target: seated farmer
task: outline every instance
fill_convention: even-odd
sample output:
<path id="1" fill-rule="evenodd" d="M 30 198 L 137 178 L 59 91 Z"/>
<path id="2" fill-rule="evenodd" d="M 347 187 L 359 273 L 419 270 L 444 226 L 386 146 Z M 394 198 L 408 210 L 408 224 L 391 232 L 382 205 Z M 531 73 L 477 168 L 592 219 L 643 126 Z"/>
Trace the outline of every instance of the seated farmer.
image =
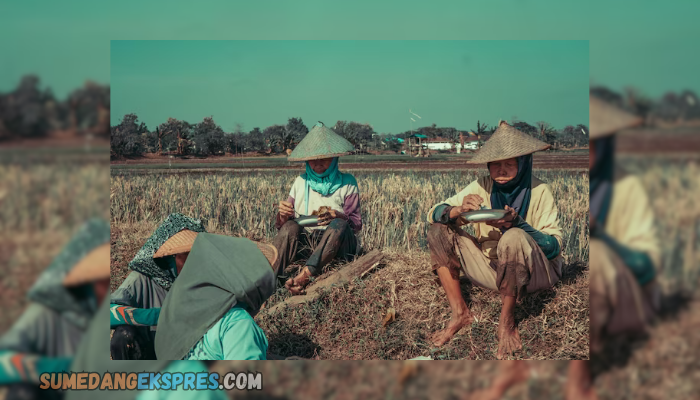
<path id="1" fill-rule="evenodd" d="M 139 359 L 155 359 L 154 343 L 158 314 L 168 291 L 184 265 L 184 254 L 172 254 L 165 256 L 156 253 L 164 243 L 178 233 L 185 230 L 194 233 L 206 231 L 201 220 L 175 213 L 169 215 L 150 237 L 129 264 L 131 272 L 111 296 L 111 327 L 115 328 L 111 340 L 112 360 Z"/>
<path id="2" fill-rule="evenodd" d="M 452 312 L 452 317 L 446 328 L 434 334 L 431 339 L 436 346 L 445 345 L 462 327 L 471 325 L 472 317 L 460 292 L 459 277 L 460 268 L 474 284 L 499 292 L 503 303 L 498 330 L 499 344 L 497 358 L 501 359 L 522 347 L 514 316 L 514 304 L 527 293 L 551 287 L 560 280 L 563 260 L 560 254 L 562 235 L 559 225 L 557 209 L 550 188 L 532 174 L 532 153 L 550 147 L 502 121 L 492 137 L 471 159 L 470 163 L 487 163 L 489 174 L 474 181 L 456 195 L 433 207 L 428 214 L 428 221 L 432 224 L 428 232 L 428 243 L 431 255 L 433 272 L 436 272 L 447 295 Z M 475 238 L 457 226 L 468 223 L 460 214 L 483 207 L 508 210 L 508 214 L 501 220 L 475 224 Z"/>
<path id="3" fill-rule="evenodd" d="M 61 392 L 54 390 L 42 390 L 38 388 L 40 375 L 45 372 L 60 372 L 67 370 L 73 357 L 78 350 L 89 324 L 89 319 L 83 320 L 82 328 L 69 331 L 62 329 L 62 325 L 52 326 L 47 323 L 53 319 L 47 318 L 43 320 L 35 320 L 34 330 L 24 329 L 27 336 L 22 337 L 26 342 L 0 348 L 0 364 L 5 367 L 0 369 L 0 387 L 7 386 L 7 399 L 61 399 Z M 84 227 L 66 248 L 72 251 L 64 251 L 57 260 L 63 259 L 70 264 L 77 257 L 83 257 L 65 276 L 61 276 L 61 268 L 56 267 L 66 265 L 55 261 L 46 272 L 67 290 L 77 295 L 91 311 L 89 318 L 93 317 L 109 292 L 110 275 L 109 270 L 110 255 L 109 238 L 109 226 L 104 221 L 94 220 Z M 37 342 L 30 342 L 38 337 L 48 340 L 53 346 L 37 346 Z M 56 334 L 56 338 L 37 336 L 36 332 L 47 334 Z M 106 241 L 92 250 L 93 244 Z M 68 337 L 66 333 L 76 335 Z M 59 292 L 53 289 L 52 293 Z"/>
<path id="4" fill-rule="evenodd" d="M 660 265 L 660 251 L 654 228 L 654 218 L 648 197 L 639 178 L 628 174 L 614 164 L 614 133 L 639 124 L 642 120 L 596 98 L 590 96 L 590 204 L 590 308 L 591 356 L 602 351 L 604 334 L 611 335 L 644 332 L 659 307 L 659 288 L 655 278 L 656 265 Z M 594 389 L 587 360 L 574 360 L 570 362 L 565 396 L 566 400 L 597 399 Z M 498 378 L 490 388 L 483 392 L 484 398 L 498 399 L 513 385 L 527 379 L 533 366 L 520 361 L 513 361 L 509 364 L 501 364 Z"/>
<path id="5" fill-rule="evenodd" d="M 316 276 L 322 273 L 322 268 L 335 258 L 349 258 L 357 253 L 359 246 L 355 234 L 362 229 L 359 192 L 356 180 L 352 175 L 340 172 L 338 168 L 338 157 L 354 151 L 353 145 L 320 122 L 310 131 L 289 156 L 289 161 L 306 161 L 306 171 L 294 180 L 288 200 L 279 202 L 279 211 L 276 217 L 276 226 L 279 231 L 272 242 L 280 254 L 273 268 L 279 276 L 297 255 L 298 246 L 301 241 L 306 244 L 317 243 L 303 270 L 294 278 L 287 281 L 285 285 L 293 294 L 301 294 L 312 276 Z M 319 226 L 302 228 L 293 218 L 320 213 Z"/>
<path id="6" fill-rule="evenodd" d="M 109 252 L 110 228 L 108 222 L 98 219 L 91 219 L 81 227 L 37 280 L 29 291 L 27 296 L 31 302 L 20 317 L 7 332 L 0 337 L 0 350 L 9 350 L 51 357 L 58 357 L 74 355 L 81 338 L 98 305 L 96 297 L 109 292 L 109 278 L 96 280 L 86 276 L 80 284 L 67 286 L 62 284 L 64 277 L 93 256 L 93 252 Z"/>
<path id="7" fill-rule="evenodd" d="M 242 238 L 204 233 L 182 237 L 175 236 L 163 245 L 160 251 L 166 254 L 185 251 L 186 263 L 166 298 L 161 310 L 155 344 L 157 360 L 266 360 L 268 342 L 262 330 L 253 319 L 263 304 L 276 291 L 276 278 L 272 268 L 277 256 L 277 250 L 271 245 L 261 244 Z"/>
<path id="8" fill-rule="evenodd" d="M 654 217 L 649 199 L 639 178 L 628 174 L 614 163 L 615 132 L 640 124 L 642 120 L 596 98 L 590 97 L 590 236 L 590 310 L 591 354 L 597 354 L 603 349 L 603 336 L 645 332 L 660 307 L 660 289 L 656 279 L 656 266 L 660 265 L 661 255 L 655 229 Z M 566 395 L 570 398 L 595 398 L 595 394 L 590 388 L 591 378 L 586 361 L 571 361 Z"/>

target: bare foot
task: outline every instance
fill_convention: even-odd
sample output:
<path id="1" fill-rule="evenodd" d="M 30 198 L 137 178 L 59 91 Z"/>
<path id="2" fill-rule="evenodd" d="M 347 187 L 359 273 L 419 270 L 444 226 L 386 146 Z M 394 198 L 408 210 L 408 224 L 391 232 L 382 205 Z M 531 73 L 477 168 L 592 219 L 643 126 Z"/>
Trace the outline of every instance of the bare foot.
<path id="1" fill-rule="evenodd" d="M 476 400 L 494 400 L 501 399 L 508 389 L 516 384 L 526 380 L 529 376 L 530 372 L 529 366 L 523 361 L 503 361 L 499 369 L 498 375 L 490 388 L 480 390 L 469 394 L 465 399 Z"/>
<path id="2" fill-rule="evenodd" d="M 305 293 L 304 288 L 309 284 L 311 274 L 308 268 L 304 268 L 297 276 L 286 281 L 285 286 L 293 295 L 300 295 Z"/>
<path id="3" fill-rule="evenodd" d="M 465 326 L 471 325 L 473 318 L 469 310 L 468 310 L 460 315 L 453 314 L 451 319 L 447 326 L 443 329 L 434 333 L 430 338 L 431 343 L 436 347 L 440 347 L 450 341 L 455 334 Z"/>
<path id="4" fill-rule="evenodd" d="M 594 389 L 590 387 L 586 388 L 581 387 L 580 382 L 572 382 L 570 379 L 566 386 L 565 390 L 566 394 L 565 396 L 566 400 L 598 400 L 598 397 Z"/>
<path id="5" fill-rule="evenodd" d="M 502 313 L 499 323 L 498 333 L 499 343 L 497 354 L 497 359 L 501 360 L 518 350 L 522 350 L 522 345 L 517 326 L 512 315 L 503 315 Z"/>

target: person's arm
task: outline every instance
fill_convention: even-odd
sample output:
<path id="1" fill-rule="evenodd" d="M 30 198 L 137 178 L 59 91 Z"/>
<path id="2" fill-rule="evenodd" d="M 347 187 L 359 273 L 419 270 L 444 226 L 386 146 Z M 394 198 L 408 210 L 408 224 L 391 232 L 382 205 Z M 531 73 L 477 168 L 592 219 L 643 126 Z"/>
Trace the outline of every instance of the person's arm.
<path id="1" fill-rule="evenodd" d="M 223 321 L 220 336 L 224 358 L 224 360 L 266 360 L 266 356 L 268 344 L 264 334 L 254 321 L 250 316 L 236 316 L 235 314 L 225 316 L 226 321 Z M 244 309 L 239 309 L 234 313 L 247 313 Z"/>
<path id="2" fill-rule="evenodd" d="M 283 217 L 278 211 L 276 214 L 275 226 L 277 230 L 281 229 L 281 228 L 291 217 Z M 294 207 L 294 203 L 295 199 L 290 195 L 286 201 L 292 204 L 292 207 Z"/>
<path id="3" fill-rule="evenodd" d="M 358 232 L 362 229 L 362 222 L 359 189 L 353 177 L 351 184 L 348 186 L 348 190 L 345 196 L 343 204 L 343 213 L 348 217 L 348 221 L 353 231 Z"/>
<path id="4" fill-rule="evenodd" d="M 561 250 L 559 242 L 555 236 L 547 234 L 535 229 L 530 225 L 518 214 L 513 220 L 512 227 L 521 229 L 528 233 L 538 245 L 545 255 L 547 259 L 551 260 L 555 258 L 559 255 Z"/>
<path id="5" fill-rule="evenodd" d="M 8 350 L 0 350 L 0 385 L 7 385 L 17 383 L 40 383 L 40 376 L 44 373 L 57 373 L 69 371 L 73 358 L 71 357 L 45 357 L 37 355 L 17 352 Z"/>
<path id="6" fill-rule="evenodd" d="M 110 310 L 110 326 L 112 329 L 120 325 L 145 326 L 157 326 L 161 308 L 157 308 L 143 309 L 125 306 L 115 305 L 111 305 Z"/>
<path id="7" fill-rule="evenodd" d="M 454 207 L 444 203 L 436 206 L 434 210 L 432 218 L 435 223 L 448 224 L 452 224 L 456 222 L 457 218 L 450 218 L 450 213 Z"/>
<path id="8" fill-rule="evenodd" d="M 641 286 L 645 285 L 655 278 L 656 274 L 653 260 L 646 252 L 635 250 L 621 244 L 602 230 L 596 229 L 596 233 L 591 236 L 602 240 L 618 255 L 631 271 Z"/>

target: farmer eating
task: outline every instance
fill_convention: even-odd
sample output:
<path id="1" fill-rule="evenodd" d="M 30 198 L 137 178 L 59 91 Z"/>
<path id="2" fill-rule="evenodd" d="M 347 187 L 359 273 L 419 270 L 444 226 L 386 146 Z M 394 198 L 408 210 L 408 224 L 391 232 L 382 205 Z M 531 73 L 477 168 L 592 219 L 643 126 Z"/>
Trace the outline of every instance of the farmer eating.
<path id="1" fill-rule="evenodd" d="M 257 243 L 247 239 L 214 234 L 183 231 L 166 241 L 159 251 L 165 255 L 184 254 L 185 263 L 180 274 L 173 284 L 161 308 L 155 342 L 156 356 L 160 360 L 266 360 L 268 343 L 263 331 L 253 319 L 263 304 L 276 291 L 276 278 L 272 268 L 277 258 L 277 251 L 272 245 Z"/>
<path id="2" fill-rule="evenodd" d="M 462 328 L 471 325 L 473 318 L 461 293 L 459 279 L 460 270 L 476 285 L 499 292 L 502 302 L 498 331 L 498 345 L 497 358 L 502 359 L 522 348 L 514 313 L 515 304 L 527 294 L 552 287 L 561 277 L 563 259 L 561 255 L 562 233 L 559 226 L 558 211 L 549 186 L 534 176 L 532 153 L 550 148 L 549 145 L 521 132 L 503 121 L 491 137 L 469 162 L 487 165 L 489 174 L 478 178 L 454 196 L 432 207 L 428 214 L 429 229 L 428 240 L 432 267 L 446 293 L 452 313 L 451 319 L 445 328 L 433 334 L 430 339 L 435 346 L 443 346 Z M 474 237 L 459 227 L 474 222 Z"/>
<path id="3" fill-rule="evenodd" d="M 311 278 L 322 273 L 322 268 L 335 258 L 349 258 L 357 253 L 359 246 L 355 234 L 361 230 L 360 196 L 356 179 L 350 174 L 340 172 L 338 165 L 338 157 L 351 153 L 354 149 L 352 144 L 319 122 L 296 147 L 289 157 L 289 161 L 306 161 L 306 171 L 295 179 L 286 202 L 281 200 L 276 218 L 276 226 L 278 232 L 273 241 L 279 255 L 273 266 L 278 276 L 284 273 L 286 268 L 293 262 L 301 245 L 312 246 L 313 251 L 305 266 L 296 277 L 287 280 L 285 286 L 294 295 L 301 294 Z"/>

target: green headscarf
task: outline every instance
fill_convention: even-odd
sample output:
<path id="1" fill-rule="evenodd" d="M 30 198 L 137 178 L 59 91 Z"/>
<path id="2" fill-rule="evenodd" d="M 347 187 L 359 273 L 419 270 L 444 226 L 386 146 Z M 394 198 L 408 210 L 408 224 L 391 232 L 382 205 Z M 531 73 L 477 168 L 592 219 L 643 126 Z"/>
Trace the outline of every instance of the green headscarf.
<path id="1" fill-rule="evenodd" d="M 179 360 L 186 356 L 190 350 L 216 322 L 224 316 L 235 304 L 242 303 L 251 315 L 255 315 L 263 304 L 276 290 L 276 278 L 268 261 L 253 241 L 247 239 L 204 233 L 200 233 L 197 237 L 181 273 L 172 286 L 162 306 L 155 341 L 156 358 L 167 360 Z"/>
<path id="2" fill-rule="evenodd" d="M 306 161 L 306 172 L 300 176 L 305 180 L 306 206 L 305 215 L 309 215 L 308 211 L 309 197 L 309 188 L 324 196 L 332 194 L 342 186 L 343 182 L 342 174 L 339 170 L 338 165 L 338 157 L 334 157 L 330 165 L 327 170 L 320 174 L 317 174 L 311 167 L 308 161 Z"/>

